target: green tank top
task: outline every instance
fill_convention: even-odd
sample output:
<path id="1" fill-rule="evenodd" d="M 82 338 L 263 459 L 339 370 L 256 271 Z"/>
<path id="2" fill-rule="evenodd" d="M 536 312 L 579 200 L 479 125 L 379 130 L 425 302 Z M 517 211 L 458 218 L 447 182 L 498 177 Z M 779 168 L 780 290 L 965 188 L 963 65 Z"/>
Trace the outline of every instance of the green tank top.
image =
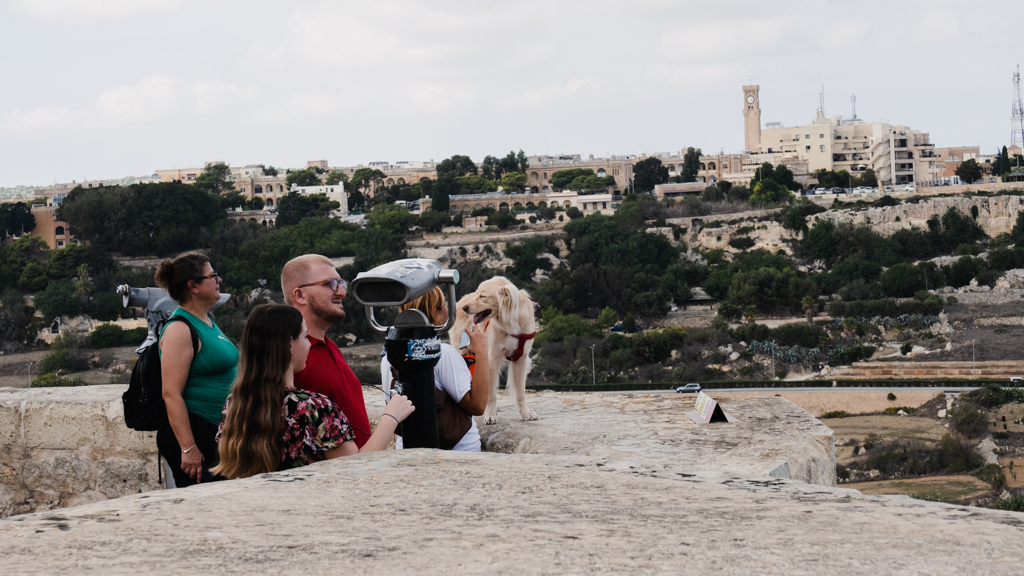
<path id="1" fill-rule="evenodd" d="M 200 350 L 193 359 L 182 395 L 188 412 L 195 414 L 214 424 L 218 423 L 227 397 L 236 375 L 239 356 L 238 350 L 223 333 L 215 322 L 210 326 L 186 310 L 178 307 L 171 316 L 181 316 L 194 327 L 201 343 Z"/>

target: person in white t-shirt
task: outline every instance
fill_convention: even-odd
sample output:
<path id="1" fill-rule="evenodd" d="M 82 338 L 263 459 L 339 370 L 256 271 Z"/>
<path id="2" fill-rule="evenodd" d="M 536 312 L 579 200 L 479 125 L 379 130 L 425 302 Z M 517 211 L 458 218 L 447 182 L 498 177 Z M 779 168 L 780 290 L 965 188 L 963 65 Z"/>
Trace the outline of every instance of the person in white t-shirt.
<path id="1" fill-rule="evenodd" d="M 441 343 L 441 356 L 434 370 L 434 379 L 436 388 L 445 392 L 463 410 L 471 416 L 482 415 L 487 404 L 490 386 L 489 376 L 487 339 L 483 327 L 475 326 L 467 333 L 470 340 L 468 351 L 475 355 L 476 361 L 472 375 L 460 352 L 448 343 Z M 434 325 L 441 325 L 446 322 L 449 312 L 441 287 L 435 287 L 432 291 L 400 307 L 402 311 L 413 308 L 421 310 Z M 470 418 L 471 427 L 452 450 L 459 451 L 481 451 L 481 446 L 479 433 L 475 419 Z M 382 358 L 381 367 L 382 387 L 387 398 L 390 394 L 393 377 L 391 367 L 386 355 Z M 400 437 L 396 441 L 396 448 L 401 449 L 402 441 Z"/>

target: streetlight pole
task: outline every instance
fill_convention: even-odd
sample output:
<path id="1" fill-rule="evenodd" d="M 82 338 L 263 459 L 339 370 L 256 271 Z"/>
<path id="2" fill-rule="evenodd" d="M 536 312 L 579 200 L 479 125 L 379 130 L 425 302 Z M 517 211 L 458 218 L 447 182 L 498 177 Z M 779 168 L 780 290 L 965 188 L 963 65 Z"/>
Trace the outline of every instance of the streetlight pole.
<path id="1" fill-rule="evenodd" d="M 596 375 L 594 355 L 595 344 L 591 344 L 592 360 L 592 385 L 596 385 Z"/>
<path id="2" fill-rule="evenodd" d="M 972 361 L 973 365 L 972 372 L 972 379 L 976 379 L 976 360 L 975 341 L 976 340 L 972 339 Z"/>
<path id="3" fill-rule="evenodd" d="M 31 369 L 34 363 L 35 362 L 29 362 L 28 365 L 28 386 L 30 389 L 32 380 L 31 375 Z"/>
<path id="4" fill-rule="evenodd" d="M 775 359 L 776 343 L 773 339 L 772 344 L 773 344 L 772 351 L 772 377 L 771 379 L 773 382 L 776 376 L 775 365 Z"/>

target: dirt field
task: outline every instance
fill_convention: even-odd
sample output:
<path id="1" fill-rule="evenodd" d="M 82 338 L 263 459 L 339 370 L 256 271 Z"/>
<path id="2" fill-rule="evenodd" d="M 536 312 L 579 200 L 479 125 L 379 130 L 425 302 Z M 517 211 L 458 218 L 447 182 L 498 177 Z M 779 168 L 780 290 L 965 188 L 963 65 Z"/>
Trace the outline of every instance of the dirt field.
<path id="1" fill-rule="evenodd" d="M 873 433 L 885 439 L 897 438 L 920 441 L 926 444 L 935 444 L 949 431 L 943 424 L 933 418 L 908 416 L 904 417 L 892 415 L 873 415 L 842 418 L 822 419 L 823 423 L 834 431 L 836 439 L 836 465 L 848 465 L 854 456 L 853 449 L 862 442 L 867 435 Z"/>
<path id="2" fill-rule="evenodd" d="M 865 414 L 881 412 L 890 407 L 918 407 L 941 395 L 942 390 L 926 391 L 909 391 L 895 388 L 890 391 L 897 397 L 895 401 L 886 400 L 890 390 L 864 391 L 844 390 L 781 392 L 777 394 L 800 406 L 815 416 L 820 416 L 828 412 L 843 411 L 849 414 Z M 725 392 L 709 391 L 714 398 L 724 404 L 731 398 L 776 396 L 774 392 Z"/>
<path id="3" fill-rule="evenodd" d="M 39 361 L 51 351 L 46 350 L 0 356 L 0 387 L 9 387 L 20 388 L 27 387 L 29 383 L 29 365 L 31 362 L 31 374 L 34 379 L 39 373 Z M 110 354 L 117 360 L 124 362 L 134 361 L 137 357 L 134 347 L 119 347 L 100 350 L 86 350 L 91 355 Z M 111 373 L 106 368 L 75 373 L 74 375 L 81 377 L 91 384 L 110 384 Z"/>
<path id="4" fill-rule="evenodd" d="M 975 477 L 963 475 L 950 475 L 919 478 L 904 480 L 892 480 L 843 484 L 842 487 L 855 489 L 869 495 L 884 495 L 901 494 L 931 500 L 947 502 L 957 502 L 965 499 L 982 495 L 990 491 L 992 487 Z"/>

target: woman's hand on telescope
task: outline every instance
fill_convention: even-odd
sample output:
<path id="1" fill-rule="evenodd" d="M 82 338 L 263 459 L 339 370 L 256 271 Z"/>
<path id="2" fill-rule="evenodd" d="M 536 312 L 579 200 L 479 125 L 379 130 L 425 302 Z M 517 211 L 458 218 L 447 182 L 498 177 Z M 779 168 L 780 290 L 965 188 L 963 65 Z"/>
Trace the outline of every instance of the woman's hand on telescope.
<path id="1" fill-rule="evenodd" d="M 397 421 L 396 424 L 405 420 L 415 409 L 411 401 L 406 396 L 398 394 L 393 394 L 387 404 L 382 418 L 393 418 Z"/>

